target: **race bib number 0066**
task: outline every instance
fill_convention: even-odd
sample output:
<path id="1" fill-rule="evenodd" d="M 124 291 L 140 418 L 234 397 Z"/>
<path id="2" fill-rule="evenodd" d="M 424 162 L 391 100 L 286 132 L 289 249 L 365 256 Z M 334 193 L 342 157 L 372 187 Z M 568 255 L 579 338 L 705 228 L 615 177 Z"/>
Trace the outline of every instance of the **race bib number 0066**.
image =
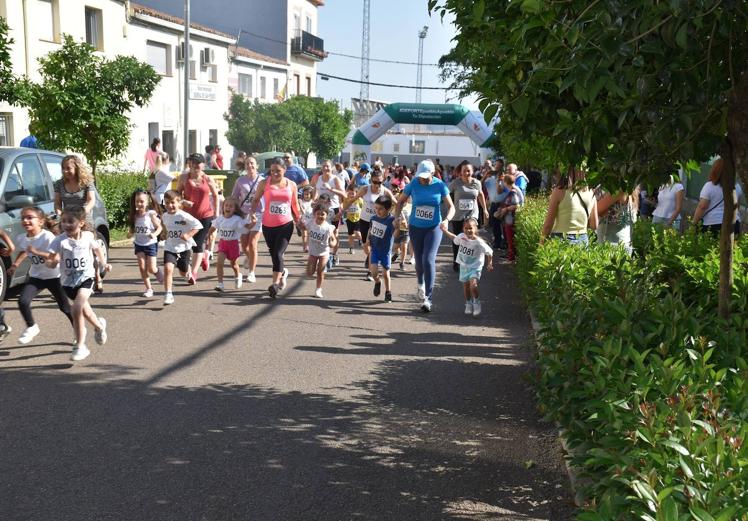
<path id="1" fill-rule="evenodd" d="M 419 206 L 415 208 L 415 212 L 414 214 L 417 219 L 427 221 L 432 221 L 434 217 L 435 208 L 430 206 Z"/>

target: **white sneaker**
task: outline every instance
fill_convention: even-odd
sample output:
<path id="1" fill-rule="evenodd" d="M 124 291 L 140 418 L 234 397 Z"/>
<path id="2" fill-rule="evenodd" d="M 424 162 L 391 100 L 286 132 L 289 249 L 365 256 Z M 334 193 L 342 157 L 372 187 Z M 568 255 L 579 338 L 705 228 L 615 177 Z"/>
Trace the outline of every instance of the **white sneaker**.
<path id="1" fill-rule="evenodd" d="M 419 284 L 417 287 L 417 291 L 418 299 L 420 300 L 424 300 L 425 298 L 425 284 Z"/>
<path id="2" fill-rule="evenodd" d="M 223 282 L 219 282 L 215 287 L 215 290 L 219 292 L 223 292 L 224 290 L 224 286 Z"/>
<path id="3" fill-rule="evenodd" d="M 415 258 L 413 257 L 411 257 L 409 261 L 409 262 L 411 265 L 415 265 Z"/>
<path id="4" fill-rule="evenodd" d="M 465 314 L 468 315 L 472 315 L 473 313 L 473 302 L 471 301 L 467 301 L 465 305 Z"/>
<path id="5" fill-rule="evenodd" d="M 71 359 L 73 361 L 80 361 L 86 359 L 90 354 L 90 350 L 84 345 L 73 347 Z"/>
<path id="6" fill-rule="evenodd" d="M 254 272 L 252 271 L 250 271 L 247 276 L 247 281 L 250 283 L 255 283 L 256 281 L 256 277 Z"/>
<path id="7" fill-rule="evenodd" d="M 473 316 L 477 317 L 481 314 L 482 308 L 481 303 L 479 300 L 475 300 L 473 304 Z"/>
<path id="8" fill-rule="evenodd" d="M 421 308 L 424 312 L 431 312 L 432 310 L 432 303 L 431 299 L 427 298 L 424 298 Z"/>
<path id="9" fill-rule="evenodd" d="M 169 292 L 165 294 L 163 305 L 170 305 L 174 303 L 174 297 L 172 293 L 170 292 Z"/>
<path id="10" fill-rule="evenodd" d="M 340 263 L 339 256 L 334 254 L 333 259 L 334 266 L 338 266 Z"/>
<path id="11" fill-rule="evenodd" d="M 142 295 L 143 297 L 148 298 L 152 298 L 154 295 L 154 293 L 152 289 L 147 289 Z"/>
<path id="12" fill-rule="evenodd" d="M 31 342 L 40 332 L 40 328 L 37 324 L 33 324 L 33 325 L 25 329 L 17 341 L 21 344 L 27 344 Z"/>
<path id="13" fill-rule="evenodd" d="M 11 333 L 12 329 L 10 326 L 6 325 L 0 325 L 0 341 L 4 340 L 7 336 Z"/>
<path id="14" fill-rule="evenodd" d="M 282 290 L 286 287 L 287 279 L 289 275 L 289 270 L 286 268 L 284 268 L 280 284 L 279 284 L 277 289 Z"/>
<path id="15" fill-rule="evenodd" d="M 323 298 L 323 295 L 322 288 L 317 288 L 315 291 L 314 296 L 317 298 Z"/>
<path id="16" fill-rule="evenodd" d="M 107 321 L 103 318 L 99 317 L 99 322 L 101 327 L 95 330 L 94 334 L 96 343 L 100 345 L 104 345 L 107 341 L 107 330 L 106 332 L 107 325 Z"/>
<path id="17" fill-rule="evenodd" d="M 240 272 L 236 277 L 235 282 L 235 287 L 236 289 L 240 289 L 242 287 L 243 283 L 243 276 Z"/>

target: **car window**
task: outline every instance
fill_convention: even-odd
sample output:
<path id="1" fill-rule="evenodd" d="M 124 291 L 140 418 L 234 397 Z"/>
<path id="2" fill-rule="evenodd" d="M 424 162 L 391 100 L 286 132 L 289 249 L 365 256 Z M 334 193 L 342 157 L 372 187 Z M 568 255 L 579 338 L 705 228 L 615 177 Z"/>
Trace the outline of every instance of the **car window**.
<path id="1" fill-rule="evenodd" d="M 24 195 L 32 197 L 35 204 L 48 201 L 50 200 L 49 188 L 43 171 L 40 162 L 35 154 L 28 154 L 18 158 L 13 164 L 6 181 L 4 197 L 7 202 L 15 196 Z"/>
<path id="2" fill-rule="evenodd" d="M 62 171 L 61 158 L 58 156 L 47 154 L 42 154 L 42 159 L 53 182 L 55 182 L 62 178 Z"/>

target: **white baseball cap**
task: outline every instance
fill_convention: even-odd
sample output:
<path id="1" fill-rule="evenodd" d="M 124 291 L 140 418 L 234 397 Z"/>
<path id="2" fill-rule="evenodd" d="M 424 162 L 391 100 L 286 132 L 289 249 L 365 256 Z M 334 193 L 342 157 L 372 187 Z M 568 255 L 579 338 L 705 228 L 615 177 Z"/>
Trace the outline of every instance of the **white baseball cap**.
<path id="1" fill-rule="evenodd" d="M 418 177 L 424 178 L 428 178 L 432 176 L 435 171 L 435 166 L 431 160 L 424 160 L 419 163 L 417 168 L 416 175 Z"/>

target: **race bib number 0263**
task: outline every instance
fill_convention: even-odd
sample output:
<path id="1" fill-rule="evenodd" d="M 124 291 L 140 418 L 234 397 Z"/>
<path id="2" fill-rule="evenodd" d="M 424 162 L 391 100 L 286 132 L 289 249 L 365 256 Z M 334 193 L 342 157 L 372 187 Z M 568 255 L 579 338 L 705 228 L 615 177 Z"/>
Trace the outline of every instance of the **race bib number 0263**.
<path id="1" fill-rule="evenodd" d="M 415 212 L 414 214 L 417 219 L 422 220 L 428 221 L 432 221 L 434 217 L 435 208 L 430 206 L 419 206 L 415 208 Z"/>
<path id="2" fill-rule="evenodd" d="M 278 202 L 274 201 L 270 203 L 269 210 L 270 214 L 277 215 L 289 215 L 290 211 L 290 207 L 288 203 L 282 202 Z"/>

